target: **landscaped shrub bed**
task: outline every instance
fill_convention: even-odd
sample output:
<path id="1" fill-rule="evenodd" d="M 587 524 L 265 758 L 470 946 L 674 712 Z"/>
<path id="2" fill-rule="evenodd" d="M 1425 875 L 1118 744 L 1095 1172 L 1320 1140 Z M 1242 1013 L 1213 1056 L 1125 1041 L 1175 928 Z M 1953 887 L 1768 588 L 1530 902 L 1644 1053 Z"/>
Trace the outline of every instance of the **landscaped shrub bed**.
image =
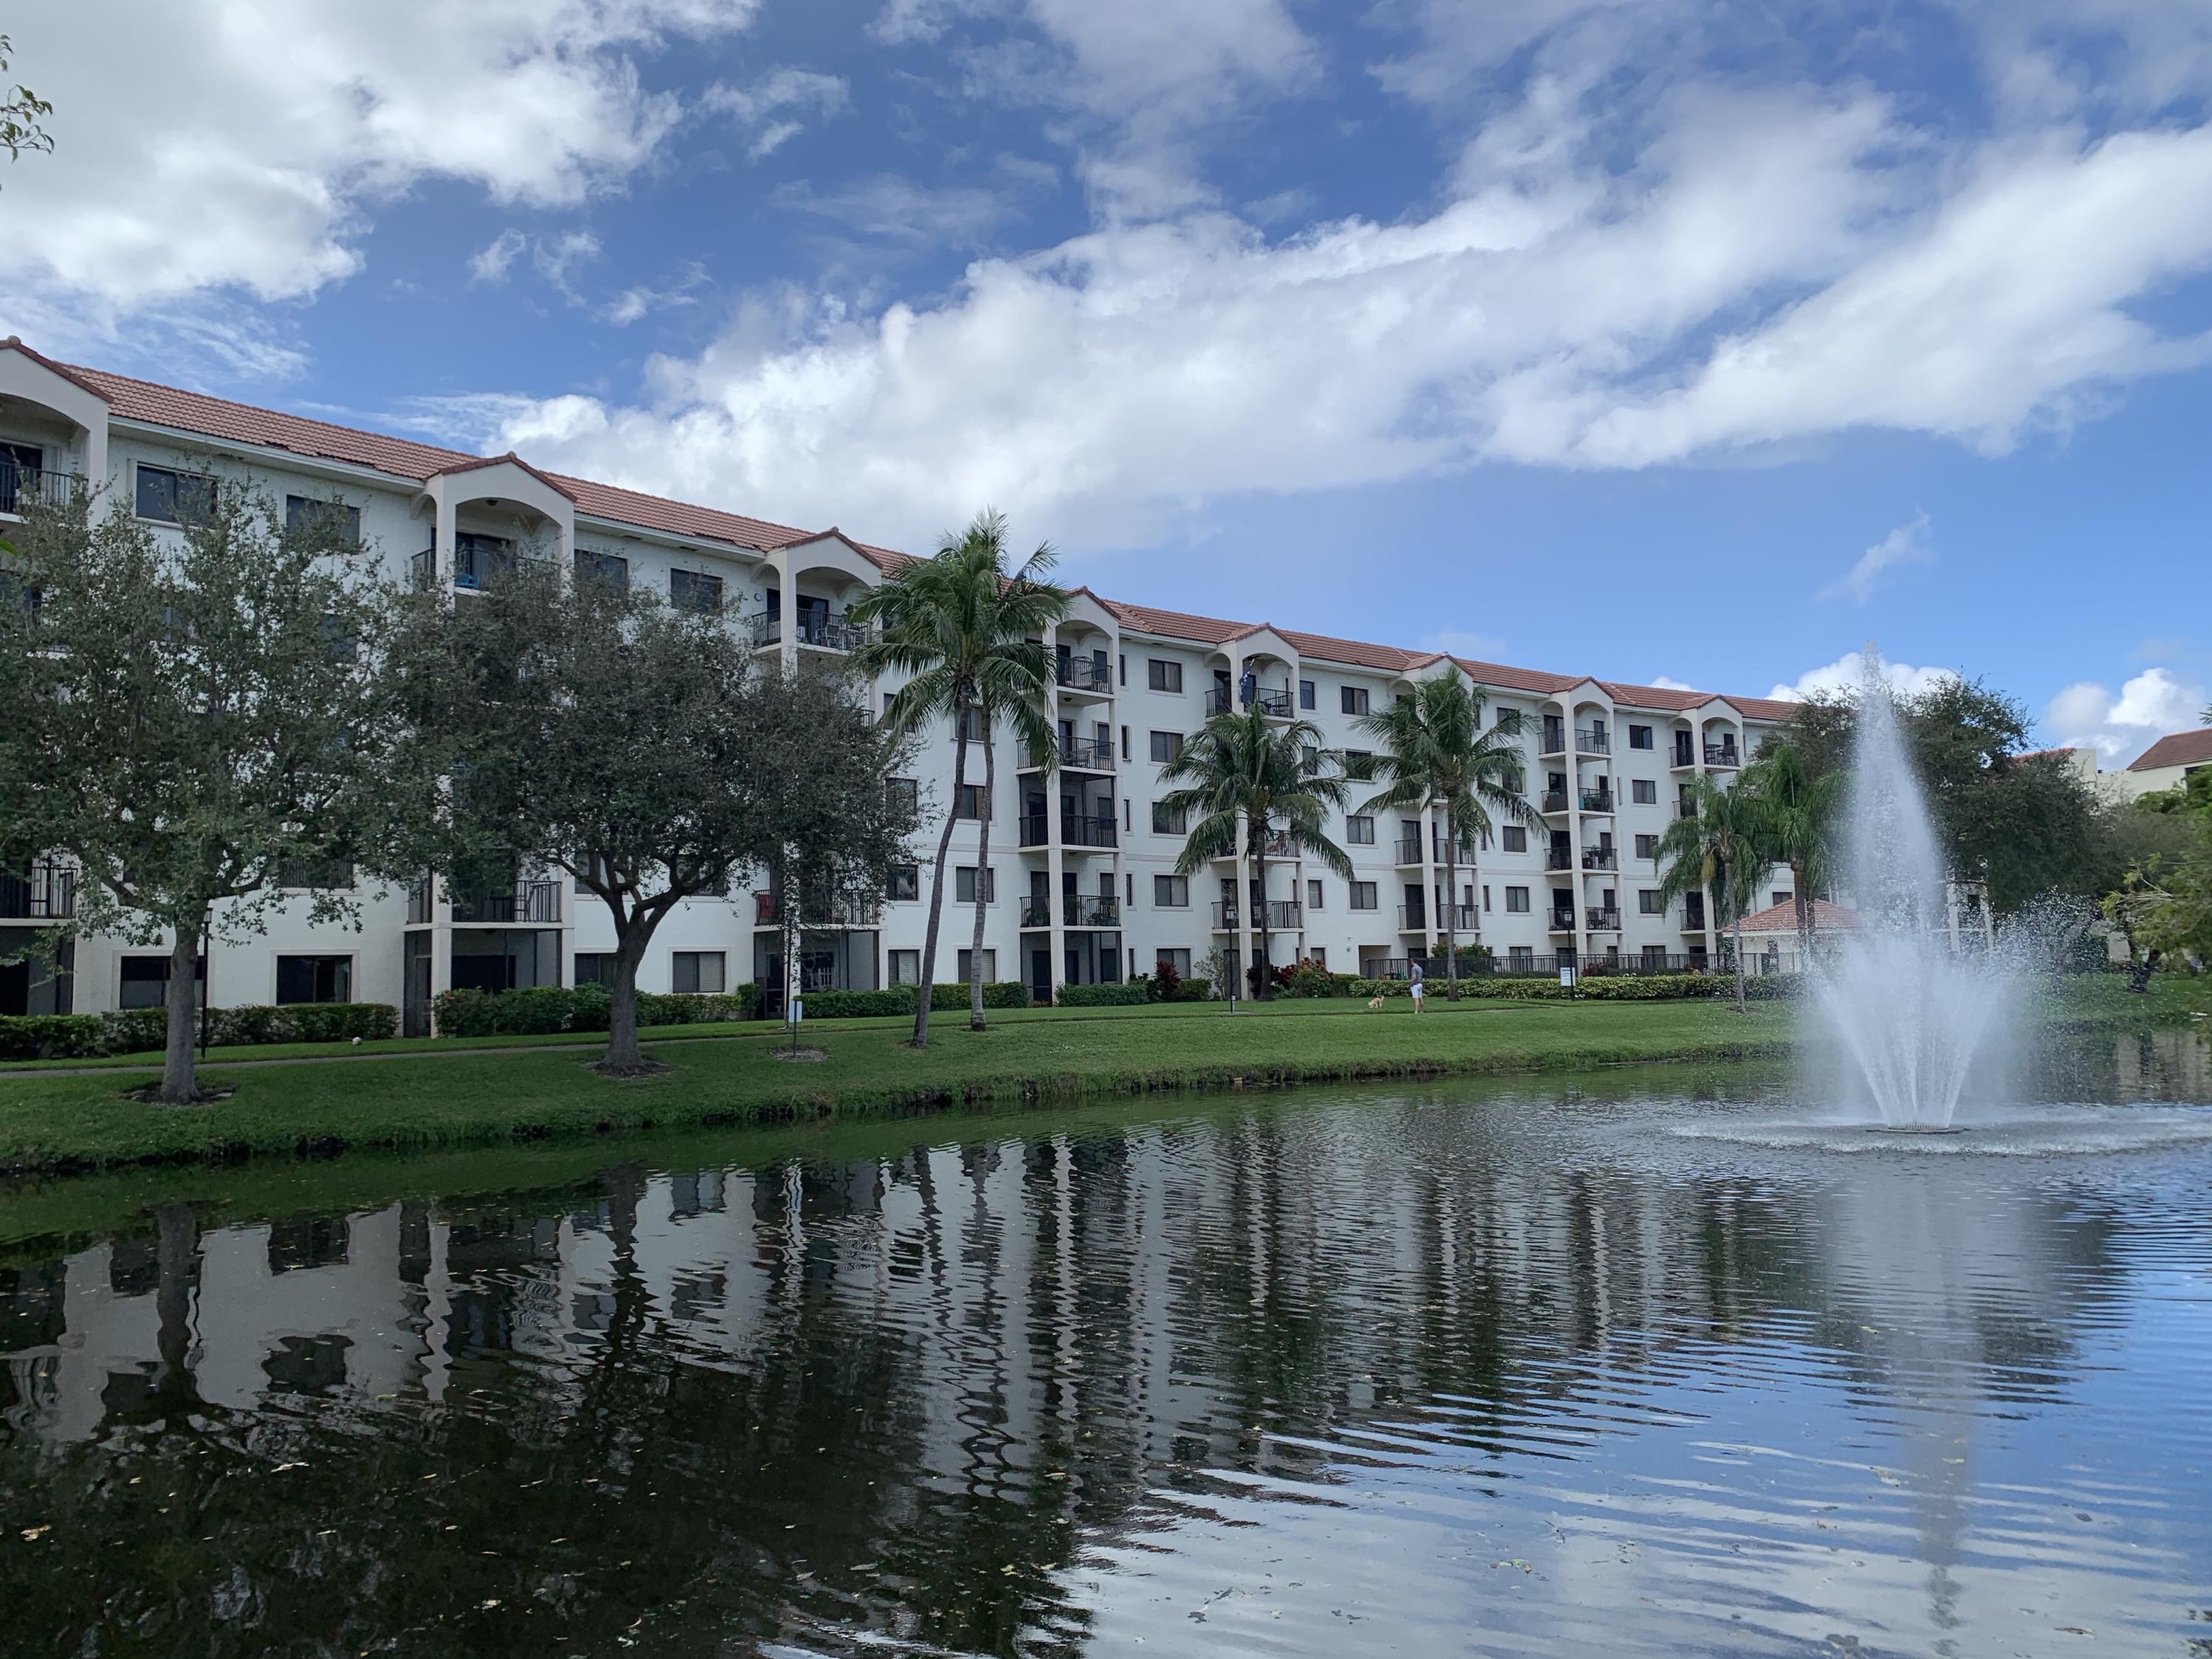
<path id="1" fill-rule="evenodd" d="M 0 1017 L 0 1060 L 52 1060 L 100 1057 L 161 1050 L 167 1042 L 167 1010 L 155 1008 L 120 1011 L 98 1015 Z M 223 1047 L 285 1043 L 384 1040 L 392 1036 L 398 1023 L 397 1011 L 387 1004 L 348 1003 L 216 1008 L 208 1010 L 209 1042 Z"/>
<path id="2" fill-rule="evenodd" d="M 525 988 L 495 993 L 465 989 L 444 992 L 435 1000 L 437 1028 L 442 1037 L 479 1037 L 497 1035 L 544 1035 L 605 1030 L 609 1028 L 611 998 L 605 986 L 587 985 L 572 988 L 550 987 Z M 638 994 L 637 1016 L 641 1027 L 744 1020 L 757 1018 L 757 988 L 748 983 L 732 994 Z"/>
<path id="3" fill-rule="evenodd" d="M 1580 976 L 1572 990 L 1561 987 L 1554 977 L 1482 975 L 1459 981 L 1459 994 L 1465 999 L 1510 1000 L 1647 1000 L 1734 998 L 1735 981 L 1732 974 L 1724 970 L 1706 974 L 1634 975 L 1607 973 Z M 1784 1000 L 1796 994 L 1795 975 L 1753 975 L 1746 981 L 1746 999 L 1758 1000 Z M 1401 979 L 1358 979 L 1346 994 L 1363 998 L 1406 998 L 1409 982 Z M 1446 996 L 1449 987 L 1440 975 L 1425 980 L 1425 990 L 1431 1000 Z"/>
<path id="4" fill-rule="evenodd" d="M 805 993 L 803 1000 L 806 1019 L 911 1016 L 916 1010 L 916 998 L 913 987 L 899 986 L 874 991 L 820 990 Z M 1020 981 L 992 981 L 983 985 L 983 1002 L 987 1009 L 1023 1008 L 1030 1005 L 1028 987 Z M 964 1010 L 969 1006 L 969 988 L 964 983 L 939 983 L 932 988 L 931 1006 L 933 1012 Z"/>
<path id="5" fill-rule="evenodd" d="M 1133 981 L 1062 985 L 1056 994 L 1059 1006 L 1071 1007 L 1121 1006 L 1141 1006 L 1152 1000 L 1152 984 L 1147 981 L 1140 980 Z"/>

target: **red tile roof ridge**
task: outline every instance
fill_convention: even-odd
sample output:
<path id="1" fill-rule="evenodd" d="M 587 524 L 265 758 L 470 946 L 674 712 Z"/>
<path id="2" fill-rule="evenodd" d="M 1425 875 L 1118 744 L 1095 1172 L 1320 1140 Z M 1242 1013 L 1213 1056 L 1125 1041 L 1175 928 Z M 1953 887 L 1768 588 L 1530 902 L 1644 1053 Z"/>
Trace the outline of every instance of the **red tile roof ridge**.
<path id="1" fill-rule="evenodd" d="M 1796 924 L 1794 900 L 1770 906 L 1744 917 L 1740 926 L 1746 933 L 1796 933 Z M 1862 925 L 1858 912 L 1816 896 L 1813 901 L 1814 928 L 1855 930 Z M 1735 923 L 1723 932 L 1733 931 Z"/>
<path id="2" fill-rule="evenodd" d="M 0 340 L 0 349 L 13 349 L 105 403 L 111 401 L 83 377 L 86 372 L 47 357 L 27 344 L 16 335 L 11 334 Z"/>
<path id="3" fill-rule="evenodd" d="M 477 458 L 443 469 L 441 472 L 431 476 L 451 476 L 512 464 L 574 503 L 576 500 L 574 490 L 567 487 L 555 477 L 542 471 L 524 459 L 510 449 L 502 454 Z"/>
<path id="4" fill-rule="evenodd" d="M 2212 726 L 2166 734 L 2156 740 L 2125 769 L 2131 771 L 2147 771 L 2173 766 L 2212 762 Z"/>

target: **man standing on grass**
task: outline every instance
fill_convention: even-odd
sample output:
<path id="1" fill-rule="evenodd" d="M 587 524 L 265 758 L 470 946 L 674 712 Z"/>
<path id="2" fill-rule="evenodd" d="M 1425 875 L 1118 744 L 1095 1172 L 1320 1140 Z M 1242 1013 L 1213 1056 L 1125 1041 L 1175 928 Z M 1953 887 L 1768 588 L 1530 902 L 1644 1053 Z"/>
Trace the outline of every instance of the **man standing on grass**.
<path id="1" fill-rule="evenodd" d="M 1423 1011 L 1424 991 L 1424 967 L 1420 959 L 1415 958 L 1409 963 L 1409 994 L 1413 1012 L 1418 1015 Z"/>

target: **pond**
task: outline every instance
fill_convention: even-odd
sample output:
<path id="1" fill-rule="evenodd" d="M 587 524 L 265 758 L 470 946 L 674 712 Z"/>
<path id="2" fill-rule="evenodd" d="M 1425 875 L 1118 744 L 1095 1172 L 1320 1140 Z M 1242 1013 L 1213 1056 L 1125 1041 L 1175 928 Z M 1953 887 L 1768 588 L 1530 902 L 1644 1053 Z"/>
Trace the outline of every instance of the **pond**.
<path id="1" fill-rule="evenodd" d="M 2200 1038 L 2170 1032 L 2049 1054 L 2027 1088 L 2091 1131 L 2057 1151 L 2028 1135 L 1923 1142 L 1792 1133 L 1794 1085 L 1773 1070 L 1675 1071 L 1127 1103 L 1060 1119 L 1011 1115 L 233 1171 L 172 1171 L 0 1193 L 0 1645 L 11 1654 L 2212 1654 L 2212 1060 Z"/>

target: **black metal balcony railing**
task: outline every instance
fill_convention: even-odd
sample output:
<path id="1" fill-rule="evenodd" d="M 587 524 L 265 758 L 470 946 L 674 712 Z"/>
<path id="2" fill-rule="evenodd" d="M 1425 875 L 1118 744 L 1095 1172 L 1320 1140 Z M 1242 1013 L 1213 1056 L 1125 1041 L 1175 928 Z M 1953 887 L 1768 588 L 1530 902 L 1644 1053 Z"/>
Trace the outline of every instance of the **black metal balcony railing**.
<path id="1" fill-rule="evenodd" d="M 1267 906 L 1267 926 L 1272 930 L 1294 930 L 1302 927 L 1302 903 L 1295 900 L 1270 900 Z"/>
<path id="2" fill-rule="evenodd" d="M 1063 766 L 1079 770 L 1111 771 L 1115 765 L 1115 752 L 1111 741 L 1103 738 L 1087 738 L 1063 736 L 1060 746 L 1060 759 Z"/>
<path id="3" fill-rule="evenodd" d="M 1544 854 L 1544 866 L 1547 871 L 1562 872 L 1572 869 L 1572 853 L 1566 848 L 1547 848 Z"/>
<path id="4" fill-rule="evenodd" d="M 1024 814 L 1018 821 L 1018 843 L 1024 848 L 1044 846 L 1049 842 L 1049 819 L 1042 813 Z"/>
<path id="5" fill-rule="evenodd" d="M 1103 658 L 1073 658 L 1058 667 L 1055 678 L 1059 686 L 1077 690 L 1108 692 L 1112 690 L 1112 674 L 1109 664 Z"/>
<path id="6" fill-rule="evenodd" d="M 1540 799 L 1540 811 L 1546 814 L 1563 813 L 1568 810 L 1568 796 L 1565 791 L 1547 791 Z"/>
<path id="7" fill-rule="evenodd" d="M 1060 838 L 1062 844 L 1074 847 L 1109 848 L 1117 845 L 1118 823 L 1111 815 L 1078 815 L 1063 813 L 1060 821 Z"/>
<path id="8" fill-rule="evenodd" d="M 856 650 L 867 643 L 873 631 L 866 625 L 851 622 L 843 613 L 802 610 L 797 615 L 794 636 L 799 645 L 843 653 Z M 751 643 L 757 648 L 781 643 L 785 638 L 781 614 L 763 611 L 752 614 L 744 620 Z"/>
<path id="9" fill-rule="evenodd" d="M 1673 751 L 1672 766 L 1677 769 L 1688 769 L 1694 766 L 1696 758 L 1695 750 L 1688 741 L 1685 739 L 1677 743 Z"/>
<path id="10" fill-rule="evenodd" d="M 1585 754 L 1609 754 L 1609 732 L 1594 728 L 1577 728 L 1576 733 L 1576 745 L 1578 752 Z"/>
<path id="11" fill-rule="evenodd" d="M 830 930 L 876 927 L 881 921 L 880 902 L 848 899 L 832 902 L 825 900 L 803 905 L 799 925 L 802 930 Z M 756 926 L 774 926 L 781 920 L 781 894 L 772 890 L 755 893 Z"/>
<path id="12" fill-rule="evenodd" d="M 1272 718 L 1289 718 L 1293 711 L 1292 694 L 1288 688 L 1257 687 L 1252 694 L 1251 704 Z M 1235 691 L 1231 687 L 1215 686 L 1207 691 L 1205 708 L 1208 716 L 1237 712 L 1238 706 Z"/>
<path id="13" fill-rule="evenodd" d="M 1733 744 L 1706 744 L 1704 748 L 1705 763 L 1708 768 L 1735 769 L 1740 766 L 1739 752 Z"/>
<path id="14" fill-rule="evenodd" d="M 1619 931 L 1621 927 L 1620 912 L 1616 909 L 1589 908 L 1585 911 L 1586 925 L 1591 931 Z"/>
<path id="15" fill-rule="evenodd" d="M 1395 863 L 1401 866 L 1424 863 L 1423 842 L 1419 836 L 1400 837 L 1395 843 Z"/>
<path id="16" fill-rule="evenodd" d="M 1050 907 L 1048 901 L 1032 896 L 1022 901 L 1019 926 L 1023 930 L 1037 930 L 1047 929 L 1052 925 Z"/>
<path id="17" fill-rule="evenodd" d="M 527 878 L 517 879 L 510 888 L 454 891 L 452 895 L 452 921 L 457 925 L 556 924 L 561 920 L 560 883 L 550 878 Z"/>
<path id="18" fill-rule="evenodd" d="M 411 555 L 409 562 L 411 581 L 418 588 L 428 587 L 434 582 L 436 573 L 436 551 L 434 548 L 426 548 Z"/>
<path id="19" fill-rule="evenodd" d="M 1539 756 L 1547 757 L 1562 754 L 1565 751 L 1566 737 L 1565 726 L 1558 721 L 1547 720 L 1541 729 L 1539 747 Z"/>
<path id="20" fill-rule="evenodd" d="M 0 451 L 0 514 L 20 514 L 34 503 L 61 507 L 83 491 L 86 482 L 82 475 L 59 470 L 23 466 L 10 452 Z"/>
<path id="21" fill-rule="evenodd" d="M 1212 926 L 1216 932 L 1238 928 L 1242 926 L 1240 907 L 1234 902 L 1217 902 L 1212 907 Z"/>
<path id="22" fill-rule="evenodd" d="M 1695 802 L 1685 799 L 1678 801 L 1675 805 L 1675 816 L 1680 818 L 1692 818 L 1698 815 L 1698 807 Z"/>
<path id="23" fill-rule="evenodd" d="M 1478 907 L 1469 904 L 1435 906 L 1431 921 L 1429 906 L 1399 906 L 1401 931 L 1409 932 L 1433 927 L 1439 936 L 1448 929 L 1459 935 L 1472 935 L 1478 929 Z"/>
<path id="24" fill-rule="evenodd" d="M 1118 902 L 1111 897 L 1097 895 L 1074 895 L 1066 899 L 1066 926 L 1080 928 L 1109 929 L 1120 927 Z"/>
<path id="25" fill-rule="evenodd" d="M 1583 791 L 1580 796 L 1580 810 L 1585 813 L 1610 814 L 1614 811 L 1614 798 L 1607 791 Z"/>
<path id="26" fill-rule="evenodd" d="M 1243 855 L 1249 860 L 1263 857 L 1270 861 L 1288 860 L 1297 855 L 1291 836 L 1287 832 L 1279 832 L 1257 842 L 1248 843 Z M 1233 849 L 1216 855 L 1222 861 L 1232 861 L 1237 856 Z"/>
<path id="27" fill-rule="evenodd" d="M 65 920 L 76 914 L 76 872 L 48 860 L 33 861 L 27 871 L 0 870 L 0 918 L 13 920 Z"/>
<path id="28" fill-rule="evenodd" d="M 1425 928 L 1428 925 L 1429 908 L 1424 904 L 1411 905 L 1401 904 L 1397 908 L 1398 925 L 1401 932 Z"/>
<path id="29" fill-rule="evenodd" d="M 1583 852 L 1581 864 L 1583 870 L 1611 872 L 1618 869 L 1617 849 L 1611 848 L 1587 848 Z"/>
<path id="30" fill-rule="evenodd" d="M 1553 910 L 1548 920 L 1548 930 L 1556 933 L 1572 933 L 1576 931 L 1575 917 L 1571 911 Z"/>

